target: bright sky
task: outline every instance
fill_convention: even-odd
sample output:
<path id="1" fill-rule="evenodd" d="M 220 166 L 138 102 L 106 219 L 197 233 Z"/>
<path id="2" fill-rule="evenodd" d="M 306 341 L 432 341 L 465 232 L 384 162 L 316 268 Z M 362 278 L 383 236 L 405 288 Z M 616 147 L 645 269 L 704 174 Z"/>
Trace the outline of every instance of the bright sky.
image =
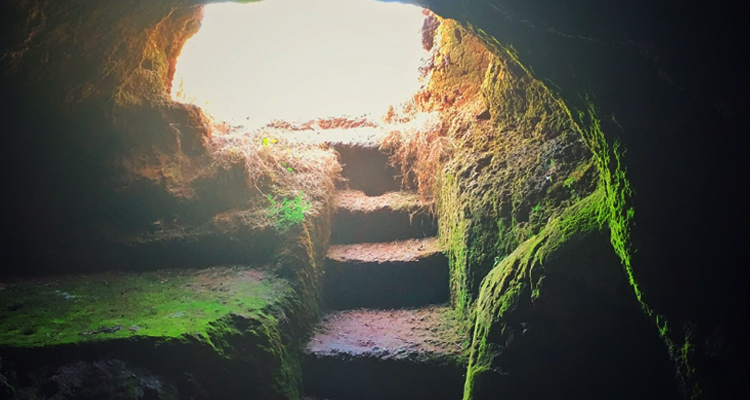
<path id="1" fill-rule="evenodd" d="M 421 44 L 420 30 L 424 17 L 420 7 L 396 3 L 384 3 L 371 0 L 267 0 L 248 4 L 226 3 L 205 5 L 201 30 L 186 43 L 177 64 L 172 96 L 177 100 L 194 103 L 219 120 L 252 127 L 261 126 L 271 119 L 302 120 L 333 116 L 381 116 L 391 104 L 397 104 L 411 97 L 419 88 L 418 71 L 420 59 L 427 55 Z"/>

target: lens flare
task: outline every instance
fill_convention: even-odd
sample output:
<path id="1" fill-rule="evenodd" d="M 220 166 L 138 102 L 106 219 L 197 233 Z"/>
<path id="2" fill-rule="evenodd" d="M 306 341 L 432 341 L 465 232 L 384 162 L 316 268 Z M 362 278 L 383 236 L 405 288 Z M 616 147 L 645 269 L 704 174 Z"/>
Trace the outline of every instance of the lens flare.
<path id="1" fill-rule="evenodd" d="M 383 3 L 371 0 L 268 0 L 249 4 L 225 3 L 205 5 L 201 30 L 186 43 L 178 60 L 171 94 L 175 100 L 196 104 L 217 120 L 248 126 L 261 126 L 271 120 L 304 121 L 325 117 L 382 115 L 389 105 L 395 105 L 410 98 L 420 88 L 419 73 L 420 60 L 427 55 L 421 44 L 420 29 L 425 17 L 420 7 L 396 3 Z"/>

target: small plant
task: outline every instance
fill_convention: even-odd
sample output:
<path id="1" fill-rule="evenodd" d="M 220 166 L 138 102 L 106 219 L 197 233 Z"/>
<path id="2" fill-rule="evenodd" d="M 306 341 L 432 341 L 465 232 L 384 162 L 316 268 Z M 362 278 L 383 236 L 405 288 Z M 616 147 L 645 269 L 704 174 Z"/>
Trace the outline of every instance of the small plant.
<path id="1" fill-rule="evenodd" d="M 564 182 L 564 186 L 569 189 L 570 189 L 575 182 L 575 178 L 571 176 L 567 178 L 566 178 Z"/>
<path id="2" fill-rule="evenodd" d="M 266 196 L 271 206 L 266 210 L 266 214 L 273 222 L 277 230 L 284 231 L 304 221 L 306 212 L 311 208 L 311 203 L 304 198 L 304 194 L 300 192 L 294 199 L 284 199 L 279 202 L 274 199 L 270 194 Z"/>
<path id="3" fill-rule="evenodd" d="M 555 160 L 551 158 L 550 162 L 549 167 L 546 173 L 545 178 L 545 179 L 550 182 L 554 182 L 553 181 L 552 175 L 556 172 L 556 167 Z"/>

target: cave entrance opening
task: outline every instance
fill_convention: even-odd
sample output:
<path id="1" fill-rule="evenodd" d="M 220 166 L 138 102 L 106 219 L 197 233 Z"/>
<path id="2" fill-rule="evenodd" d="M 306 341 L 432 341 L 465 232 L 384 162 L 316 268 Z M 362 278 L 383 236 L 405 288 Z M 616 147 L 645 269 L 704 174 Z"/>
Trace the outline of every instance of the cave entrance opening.
<path id="1" fill-rule="evenodd" d="M 302 122 L 330 118 L 377 118 L 385 114 L 391 105 L 396 105 L 411 98 L 421 87 L 419 67 L 428 55 L 421 42 L 421 28 L 427 12 L 418 6 L 371 0 L 266 0 L 250 4 L 224 3 L 205 5 L 201 29 L 185 45 L 177 62 L 171 96 L 177 101 L 195 104 L 218 123 L 225 122 L 233 126 L 241 125 L 246 129 L 258 129 L 272 121 Z"/>

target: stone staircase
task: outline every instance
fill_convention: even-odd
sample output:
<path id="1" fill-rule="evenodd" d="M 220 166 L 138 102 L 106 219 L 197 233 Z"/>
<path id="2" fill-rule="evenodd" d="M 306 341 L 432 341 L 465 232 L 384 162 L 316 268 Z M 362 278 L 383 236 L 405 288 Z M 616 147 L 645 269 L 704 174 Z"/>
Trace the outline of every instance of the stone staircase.
<path id="1" fill-rule="evenodd" d="M 402 192 L 385 155 L 380 152 L 376 143 L 357 145 L 341 144 L 334 145 L 340 154 L 343 167 L 342 175 L 349 180 L 334 196 L 335 211 L 331 236 L 332 244 L 328 250 L 322 287 L 325 313 L 313 339 L 306 346 L 303 361 L 303 380 L 308 399 L 360 400 L 367 399 L 460 399 L 463 391 L 466 352 L 450 307 L 445 306 L 449 300 L 449 276 L 448 263 L 436 240 L 437 228 L 435 220 L 427 211 L 430 204 L 422 203 L 415 194 Z"/>

